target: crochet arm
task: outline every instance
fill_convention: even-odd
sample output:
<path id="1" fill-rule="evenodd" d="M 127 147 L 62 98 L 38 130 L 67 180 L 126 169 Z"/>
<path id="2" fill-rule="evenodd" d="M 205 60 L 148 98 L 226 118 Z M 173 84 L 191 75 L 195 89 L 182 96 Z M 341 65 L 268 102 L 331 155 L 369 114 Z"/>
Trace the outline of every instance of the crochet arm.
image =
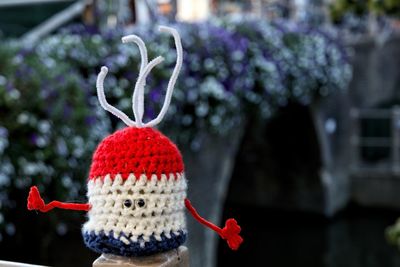
<path id="1" fill-rule="evenodd" d="M 65 209 L 70 210 L 74 210 L 89 211 L 90 209 L 90 204 L 72 203 L 66 203 L 58 201 L 53 201 L 47 204 L 46 205 L 44 201 L 41 197 L 38 188 L 35 186 L 31 186 L 27 201 L 27 206 L 28 210 L 38 210 L 42 212 L 47 212 L 55 208 Z"/>
<path id="2" fill-rule="evenodd" d="M 237 250 L 243 241 L 243 238 L 239 235 L 241 230 L 240 226 L 238 225 L 236 220 L 232 218 L 228 219 L 225 224 L 225 227 L 221 229 L 221 228 L 208 221 L 201 217 L 195 209 L 191 204 L 189 200 L 186 197 L 185 201 L 185 205 L 193 217 L 202 224 L 216 232 L 225 240 L 227 241 L 229 247 L 233 250 Z"/>

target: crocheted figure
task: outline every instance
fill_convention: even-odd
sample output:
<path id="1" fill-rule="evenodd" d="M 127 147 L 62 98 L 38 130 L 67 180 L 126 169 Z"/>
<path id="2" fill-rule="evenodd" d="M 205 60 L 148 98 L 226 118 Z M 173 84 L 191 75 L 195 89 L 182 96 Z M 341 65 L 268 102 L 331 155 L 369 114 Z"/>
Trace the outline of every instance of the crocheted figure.
<path id="1" fill-rule="evenodd" d="M 132 100 L 132 104 L 135 120 L 131 120 L 125 113 L 108 104 L 105 97 L 103 84 L 108 68 L 102 67 L 97 80 L 97 91 L 99 100 L 102 107 L 116 116 L 126 123 L 128 127 L 117 131 L 104 139 L 98 146 L 94 153 L 88 181 L 88 204 L 67 203 L 53 201 L 48 204 L 44 202 L 35 186 L 31 187 L 28 198 L 28 209 L 46 212 L 56 208 L 87 211 L 88 220 L 83 226 L 82 233 L 85 244 L 91 249 L 99 253 L 106 253 L 124 256 L 142 256 L 170 250 L 178 247 L 185 242 L 187 232 L 184 211 L 185 206 L 199 222 L 217 232 L 222 238 L 226 240 L 230 248 L 234 250 L 238 249 L 243 240 L 240 236 L 240 228 L 234 219 L 228 219 L 224 228 L 220 228 L 200 217 L 186 197 L 187 184 L 184 172 L 184 166 L 181 154 L 176 145 L 160 132 L 152 127 L 158 124 L 164 116 L 170 103 L 174 86 L 182 64 L 182 48 L 179 34 L 175 29 L 167 27 L 160 27 L 161 31 L 168 32 L 174 37 L 177 53 L 177 62 L 168 85 L 164 103 L 158 116 L 149 122 L 143 123 L 144 100 L 143 96 L 146 79 L 152 68 L 163 61 L 163 57 L 158 57 L 148 63 L 147 52 L 144 42 L 137 36 L 131 35 L 122 38 L 123 43 L 134 42 L 139 46 L 142 60 L 138 79 L 136 83 Z"/>

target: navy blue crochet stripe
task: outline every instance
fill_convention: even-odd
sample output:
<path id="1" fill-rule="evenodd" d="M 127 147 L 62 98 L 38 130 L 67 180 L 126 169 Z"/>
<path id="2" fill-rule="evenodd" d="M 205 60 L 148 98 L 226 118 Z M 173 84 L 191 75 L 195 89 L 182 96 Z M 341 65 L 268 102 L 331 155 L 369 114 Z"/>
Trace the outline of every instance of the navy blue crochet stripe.
<path id="1" fill-rule="evenodd" d="M 83 232 L 84 241 L 87 247 L 98 253 L 104 253 L 117 255 L 131 257 L 151 255 L 157 253 L 167 251 L 178 247 L 185 242 L 186 238 L 186 233 L 178 230 L 179 234 L 170 233 L 171 238 L 167 238 L 164 233 L 161 236 L 161 241 L 156 240 L 154 235 L 150 236 L 150 241 L 144 243 L 144 247 L 140 247 L 140 241 L 143 241 L 143 237 L 139 237 L 137 242 L 133 242 L 126 244 L 118 239 L 114 238 L 112 230 L 108 236 L 102 231 L 98 235 L 93 232 Z M 125 237 L 129 240 L 129 236 L 124 235 L 126 234 L 120 234 Z"/>

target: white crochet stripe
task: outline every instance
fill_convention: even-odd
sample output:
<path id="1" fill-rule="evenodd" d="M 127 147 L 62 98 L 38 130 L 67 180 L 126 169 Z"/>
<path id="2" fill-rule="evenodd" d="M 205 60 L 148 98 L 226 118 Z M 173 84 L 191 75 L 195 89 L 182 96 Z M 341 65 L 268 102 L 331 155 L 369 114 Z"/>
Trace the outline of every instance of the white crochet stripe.
<path id="1" fill-rule="evenodd" d="M 143 173 L 138 180 L 133 173 L 125 180 L 120 175 L 116 175 L 113 180 L 110 175 L 106 175 L 104 178 L 100 177 L 89 181 L 88 186 L 88 197 L 91 208 L 88 214 L 88 220 L 83 227 L 83 232 L 94 232 L 98 234 L 102 231 L 107 235 L 113 232 L 114 237 L 122 241 L 127 244 L 131 242 L 137 242 L 139 236 L 143 236 L 144 241 L 150 241 L 150 236 L 154 236 L 157 240 L 161 241 L 162 232 L 167 238 L 171 238 L 170 233 L 179 234 L 178 230 L 186 232 L 186 223 L 184 213 L 184 200 L 186 196 L 187 183 L 183 173 L 171 173 L 168 180 L 166 175 L 162 174 L 159 180 L 156 175 L 152 175 L 150 180 Z M 128 208 L 123 205 L 125 200 L 131 200 L 133 206 Z M 140 198 L 145 201 L 145 207 L 138 207 L 137 202 Z M 129 241 L 125 236 L 131 236 Z"/>

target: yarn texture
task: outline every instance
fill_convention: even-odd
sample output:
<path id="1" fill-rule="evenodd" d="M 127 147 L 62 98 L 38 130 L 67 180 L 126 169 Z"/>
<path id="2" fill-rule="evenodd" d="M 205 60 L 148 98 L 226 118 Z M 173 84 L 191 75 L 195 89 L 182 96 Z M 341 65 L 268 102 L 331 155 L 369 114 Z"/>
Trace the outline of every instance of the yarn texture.
<path id="1" fill-rule="evenodd" d="M 196 220 L 218 233 L 228 244 L 231 249 L 237 250 L 243 241 L 240 235 L 241 228 L 234 219 L 228 219 L 224 228 L 220 228 L 200 216 L 186 197 L 187 185 L 182 156 L 175 144 L 160 132 L 152 127 L 158 124 L 165 115 L 171 100 L 173 89 L 182 65 L 183 52 L 179 34 L 175 29 L 161 26 L 160 30 L 171 34 L 175 42 L 177 54 L 177 61 L 167 87 L 165 99 L 160 112 L 156 118 L 146 123 L 142 121 L 144 110 L 144 90 L 146 79 L 152 68 L 163 61 L 163 57 L 158 57 L 148 62 L 147 51 L 143 41 L 136 34 L 121 38 L 124 43 L 134 42 L 138 45 L 142 61 L 132 100 L 132 107 L 135 120 L 131 120 L 126 114 L 109 104 L 106 99 L 103 83 L 108 71 L 107 67 L 103 66 L 98 76 L 96 84 L 99 102 L 102 107 L 120 119 L 128 126 L 106 137 L 98 146 L 93 155 L 88 179 L 87 190 L 88 203 L 83 204 L 52 201 L 46 205 L 36 186 L 31 187 L 27 201 L 27 209 L 47 212 L 55 208 L 72 210 L 87 211 L 87 221 L 82 228 L 82 236 L 87 247 L 98 253 L 108 253 L 123 256 L 133 257 L 149 255 L 177 248 L 185 242 L 187 234 L 186 221 L 184 212 L 185 206 Z"/>
<path id="2" fill-rule="evenodd" d="M 99 145 L 94 154 L 88 184 L 88 197 L 91 208 L 88 214 L 88 220 L 83 227 L 83 237 L 87 246 L 97 252 L 104 247 L 103 253 L 107 253 L 117 244 L 121 245 L 112 253 L 125 256 L 146 255 L 176 248 L 185 241 L 187 232 L 184 211 L 187 185 L 185 177 L 182 157 L 176 146 L 165 136 L 153 128 L 143 128 L 127 127 L 105 138 Z"/>
<path id="3" fill-rule="evenodd" d="M 154 173 L 160 178 L 161 174 L 180 173 L 184 171 L 184 166 L 181 155 L 177 147 L 166 137 L 154 128 L 143 128 L 127 127 L 105 138 L 100 144 L 94 154 L 89 176 L 89 180 L 99 177 L 103 177 L 108 174 L 112 176 L 120 174 L 124 180 L 132 173 L 137 177 L 144 174 L 150 179 Z"/>
<path id="4" fill-rule="evenodd" d="M 42 212 L 47 212 L 55 208 L 67 209 L 72 210 L 78 210 L 87 211 L 91 208 L 89 204 L 71 203 L 65 203 L 57 201 L 53 201 L 46 205 L 44 201 L 41 197 L 38 188 L 35 186 L 31 186 L 27 201 L 27 206 L 28 210 L 38 210 Z"/>

